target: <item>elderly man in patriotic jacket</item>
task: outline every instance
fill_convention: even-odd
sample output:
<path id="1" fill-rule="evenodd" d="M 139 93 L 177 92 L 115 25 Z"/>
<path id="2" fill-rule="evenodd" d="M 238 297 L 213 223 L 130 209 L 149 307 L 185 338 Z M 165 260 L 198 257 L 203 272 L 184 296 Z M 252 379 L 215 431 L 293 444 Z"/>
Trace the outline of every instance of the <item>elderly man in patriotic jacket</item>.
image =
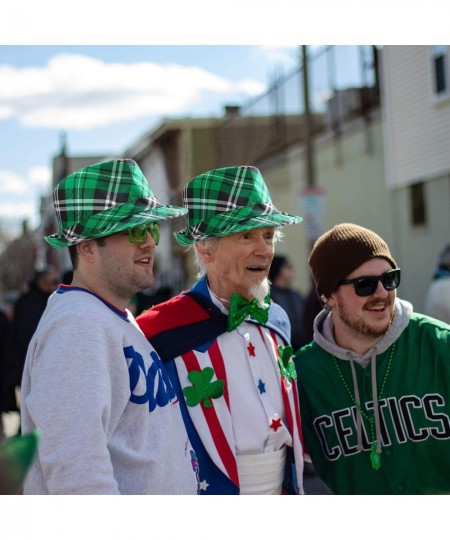
<path id="1" fill-rule="evenodd" d="M 208 171 L 192 179 L 183 190 L 184 206 L 188 209 L 186 229 L 174 235 L 182 246 L 193 246 L 201 277 L 192 289 L 150 309 L 137 318 L 138 323 L 163 360 L 178 394 L 185 424 L 199 464 L 200 494 L 303 494 L 303 453 L 300 414 L 290 339 L 290 324 L 284 309 L 270 301 L 269 269 L 274 255 L 274 244 L 281 235 L 280 227 L 301 222 L 301 218 L 278 210 L 273 204 L 266 185 L 259 170 L 248 165 Z"/>

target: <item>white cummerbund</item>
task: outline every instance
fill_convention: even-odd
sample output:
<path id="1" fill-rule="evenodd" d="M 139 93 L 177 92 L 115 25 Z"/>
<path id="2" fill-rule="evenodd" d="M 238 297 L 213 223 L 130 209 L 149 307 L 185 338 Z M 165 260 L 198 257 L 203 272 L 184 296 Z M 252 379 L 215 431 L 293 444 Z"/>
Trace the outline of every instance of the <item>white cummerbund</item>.
<path id="1" fill-rule="evenodd" d="M 286 446 L 277 451 L 269 453 L 254 455 L 236 455 L 241 495 L 262 495 L 281 494 L 282 484 L 284 478 L 286 454 Z"/>

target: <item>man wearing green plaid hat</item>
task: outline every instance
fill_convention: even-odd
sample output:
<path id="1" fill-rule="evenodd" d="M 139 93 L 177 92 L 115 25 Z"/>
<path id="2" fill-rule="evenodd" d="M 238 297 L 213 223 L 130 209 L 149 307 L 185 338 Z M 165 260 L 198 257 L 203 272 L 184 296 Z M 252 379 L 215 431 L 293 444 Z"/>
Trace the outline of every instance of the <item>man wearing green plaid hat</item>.
<path id="1" fill-rule="evenodd" d="M 68 247 L 73 266 L 72 285 L 61 285 L 51 297 L 28 350 L 22 382 L 22 432 L 27 433 L 36 430 L 40 433 L 38 455 L 24 483 L 24 494 L 197 494 L 197 461 L 186 432 L 173 386 L 157 353 L 146 339 L 127 307 L 133 295 L 152 285 L 155 248 L 159 240 L 159 221 L 183 215 L 186 209 L 161 204 L 156 198 L 138 165 L 133 160 L 114 160 L 96 164 L 77 171 L 58 184 L 54 191 L 54 204 L 59 227 L 56 233 L 45 238 L 55 248 Z"/>
<path id="2" fill-rule="evenodd" d="M 260 171 L 254 167 L 240 166 L 212 170 L 197 176 L 183 190 L 184 205 L 188 210 L 186 229 L 174 234 L 182 246 L 193 246 L 202 277 L 191 290 L 153 308 L 138 317 L 137 321 L 164 361 L 179 398 L 186 427 L 199 461 L 200 494 L 263 494 L 302 493 L 303 456 L 298 399 L 290 345 L 290 324 L 285 312 L 279 305 L 270 302 L 268 274 L 274 254 L 274 245 L 280 234 L 279 227 L 300 222 L 301 218 L 280 211 L 274 206 Z"/>

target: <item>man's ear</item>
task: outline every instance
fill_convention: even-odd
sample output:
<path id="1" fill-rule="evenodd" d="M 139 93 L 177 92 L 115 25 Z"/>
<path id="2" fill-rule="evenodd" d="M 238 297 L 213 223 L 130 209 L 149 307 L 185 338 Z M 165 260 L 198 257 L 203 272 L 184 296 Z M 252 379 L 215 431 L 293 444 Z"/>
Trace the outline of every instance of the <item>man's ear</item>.
<path id="1" fill-rule="evenodd" d="M 211 248 L 211 247 L 205 244 L 199 243 L 195 244 L 194 243 L 195 250 L 196 249 L 199 256 L 202 260 L 206 262 L 210 262 L 212 257 Z"/>
<path id="2" fill-rule="evenodd" d="M 94 240 L 89 240 L 81 242 L 80 243 L 76 245 L 78 254 L 80 258 L 82 258 L 88 261 L 92 261 L 94 258 L 95 251 L 97 246 L 95 244 L 94 246 L 95 242 Z"/>
<path id="3" fill-rule="evenodd" d="M 325 298 L 325 300 L 322 300 L 322 296 L 320 300 L 324 301 L 324 304 L 323 308 L 328 311 L 331 311 L 336 302 L 334 293 L 333 293 L 327 298 Z"/>

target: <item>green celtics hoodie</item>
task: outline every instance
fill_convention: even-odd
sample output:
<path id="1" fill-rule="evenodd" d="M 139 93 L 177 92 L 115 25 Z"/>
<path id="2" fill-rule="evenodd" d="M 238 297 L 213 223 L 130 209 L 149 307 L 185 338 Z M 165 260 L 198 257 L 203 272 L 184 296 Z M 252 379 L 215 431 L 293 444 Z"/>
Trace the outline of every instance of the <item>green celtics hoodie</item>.
<path id="1" fill-rule="evenodd" d="M 317 316 L 314 325 L 314 341 L 297 352 L 294 358 L 297 370 L 304 443 L 318 474 L 335 494 L 450 494 L 450 325 L 413 312 L 411 303 L 396 298 L 394 321 L 387 332 L 364 356 L 340 347 L 334 342 L 331 312 L 324 310 Z"/>

